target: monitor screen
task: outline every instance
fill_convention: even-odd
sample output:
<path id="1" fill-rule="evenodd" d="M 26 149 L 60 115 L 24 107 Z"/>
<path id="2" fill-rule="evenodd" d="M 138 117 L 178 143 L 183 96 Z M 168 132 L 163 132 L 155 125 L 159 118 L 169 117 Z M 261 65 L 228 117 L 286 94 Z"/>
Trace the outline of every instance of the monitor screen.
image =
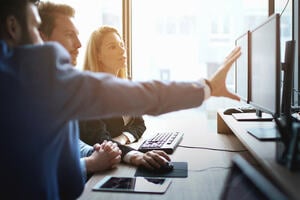
<path id="1" fill-rule="evenodd" d="M 248 30 L 247 32 L 238 37 L 235 41 L 235 45 L 241 47 L 241 55 L 237 60 L 235 63 L 235 93 L 240 96 L 241 100 L 245 101 L 247 104 L 249 99 L 248 88 L 249 83 L 248 82 L 249 66 L 248 68 L 249 58 L 249 53 L 248 55 L 249 49 L 249 36 L 250 34 Z"/>
<path id="2" fill-rule="evenodd" d="M 279 115 L 280 111 L 280 75 L 281 71 L 280 58 L 280 18 L 279 14 L 275 14 L 270 17 L 258 27 L 251 31 L 251 44 L 250 62 L 251 66 L 250 71 L 250 99 L 249 103 L 261 111 L 271 114 L 275 116 Z"/>

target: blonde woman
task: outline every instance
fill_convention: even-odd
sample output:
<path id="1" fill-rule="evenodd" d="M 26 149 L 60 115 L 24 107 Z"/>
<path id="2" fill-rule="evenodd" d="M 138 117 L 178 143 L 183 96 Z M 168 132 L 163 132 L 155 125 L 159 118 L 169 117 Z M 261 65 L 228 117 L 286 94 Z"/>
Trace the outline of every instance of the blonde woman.
<path id="1" fill-rule="evenodd" d="M 102 26 L 97 30 L 93 32 L 88 43 L 85 56 L 84 69 L 85 70 L 96 72 L 102 72 L 109 73 L 121 78 L 127 78 L 127 72 L 126 74 L 127 64 L 127 60 L 126 49 L 123 41 L 120 34 L 114 27 L 108 26 Z M 94 134 L 102 134 L 106 139 L 110 139 L 110 137 L 121 144 L 126 144 L 134 142 L 138 140 L 142 135 L 146 129 L 144 121 L 142 117 L 132 117 L 124 116 L 120 117 L 102 120 L 106 127 L 105 136 L 103 132 Z M 93 143 L 97 141 L 92 141 L 93 134 L 85 135 L 91 139 L 88 139 L 82 134 L 87 143 Z M 118 101 L 119 99 L 115 99 Z"/>
<path id="2" fill-rule="evenodd" d="M 152 168 L 160 167 L 161 163 L 165 163 L 162 160 L 166 161 L 171 159 L 162 151 L 151 151 L 144 154 L 124 145 L 130 143 L 137 141 L 142 135 L 146 129 L 144 121 L 142 117 L 136 117 L 125 116 L 121 117 L 118 117 L 106 119 L 101 119 L 85 121 L 80 121 L 80 139 L 91 145 L 99 143 L 104 140 L 113 140 L 119 143 L 119 147 L 122 151 L 122 160 L 126 162 L 137 166 L 142 165 L 151 169 Z M 102 72 L 111 74 L 121 78 L 127 78 L 127 54 L 125 46 L 121 36 L 116 28 L 109 26 L 103 26 L 93 32 L 87 45 L 84 64 L 84 70 L 96 72 Z M 112 101 L 122 101 L 122 99 L 112 99 Z"/>

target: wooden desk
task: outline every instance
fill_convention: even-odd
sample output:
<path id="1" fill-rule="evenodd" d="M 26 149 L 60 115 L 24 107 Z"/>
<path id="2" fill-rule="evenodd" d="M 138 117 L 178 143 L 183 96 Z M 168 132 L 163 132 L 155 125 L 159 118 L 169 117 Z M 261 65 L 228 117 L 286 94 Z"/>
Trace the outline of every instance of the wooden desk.
<path id="1" fill-rule="evenodd" d="M 137 167 L 121 164 L 117 169 L 95 174 L 87 183 L 83 193 L 79 199 L 83 200 L 90 199 L 127 200 L 125 199 L 136 200 L 156 200 L 160 200 L 169 199 L 167 200 L 182 199 L 192 200 L 207 199 L 214 200 L 219 198 L 223 187 L 224 181 L 230 169 L 231 159 L 235 153 L 197 149 L 191 149 L 178 147 L 171 157 L 172 161 L 184 161 L 188 162 L 188 178 L 174 178 L 166 193 L 162 195 L 158 194 L 153 195 L 145 194 L 102 192 L 97 192 L 90 190 L 94 185 L 106 175 L 123 176 L 134 176 Z M 207 126 L 208 123 L 206 118 L 203 114 L 192 111 L 183 111 L 169 114 L 154 118 L 150 117 L 146 118 L 147 131 L 144 135 L 144 137 L 156 131 L 171 130 L 184 131 L 184 137 L 180 145 L 209 147 L 213 148 L 237 150 L 244 149 L 244 147 L 237 139 L 234 135 L 222 135 L 215 132 L 210 132 Z M 250 155 L 245 151 L 242 155 L 246 157 Z M 170 124 L 169 129 L 165 124 Z"/>
<path id="2" fill-rule="evenodd" d="M 274 122 L 241 122 L 237 121 L 230 115 L 224 115 L 222 111 L 219 111 L 217 117 L 217 129 L 218 133 L 233 134 L 237 136 L 237 137 L 250 152 L 258 162 L 262 166 L 263 170 L 270 179 L 291 197 L 291 199 L 300 199 L 300 192 L 299 188 L 300 182 L 300 171 L 296 172 L 291 172 L 285 167 L 281 165 L 276 162 L 275 154 L 276 150 L 276 143 L 271 141 L 265 142 L 260 141 L 255 138 L 246 131 L 247 128 L 255 126 L 261 126 L 259 127 L 274 125 Z"/>

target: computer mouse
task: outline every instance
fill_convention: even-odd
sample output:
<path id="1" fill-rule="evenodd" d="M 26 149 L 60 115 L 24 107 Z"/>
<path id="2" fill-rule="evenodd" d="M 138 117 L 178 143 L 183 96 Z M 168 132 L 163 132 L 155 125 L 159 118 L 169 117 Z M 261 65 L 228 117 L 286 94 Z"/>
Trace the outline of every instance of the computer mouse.
<path id="1" fill-rule="evenodd" d="M 238 108 L 229 108 L 225 110 L 224 110 L 223 114 L 228 115 L 230 115 L 234 113 L 242 113 L 244 112 L 240 109 Z"/>
<path id="2" fill-rule="evenodd" d="M 172 171 L 174 167 L 172 163 L 170 162 L 168 162 L 164 165 L 163 165 L 159 168 L 154 169 L 153 172 L 156 173 L 165 173 L 170 172 Z"/>

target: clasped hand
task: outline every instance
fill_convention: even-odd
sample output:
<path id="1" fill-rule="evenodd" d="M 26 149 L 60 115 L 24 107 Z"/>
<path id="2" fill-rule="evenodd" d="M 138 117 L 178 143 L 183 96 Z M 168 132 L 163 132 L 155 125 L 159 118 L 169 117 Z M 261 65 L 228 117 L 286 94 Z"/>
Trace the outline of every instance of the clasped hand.
<path id="1" fill-rule="evenodd" d="M 117 166 L 121 161 L 121 151 L 116 143 L 109 141 L 104 141 L 101 145 L 97 143 L 92 147 L 94 147 L 94 151 L 91 156 L 87 157 L 86 167 L 88 171 L 88 172 L 92 173 L 109 169 L 116 168 Z"/>

